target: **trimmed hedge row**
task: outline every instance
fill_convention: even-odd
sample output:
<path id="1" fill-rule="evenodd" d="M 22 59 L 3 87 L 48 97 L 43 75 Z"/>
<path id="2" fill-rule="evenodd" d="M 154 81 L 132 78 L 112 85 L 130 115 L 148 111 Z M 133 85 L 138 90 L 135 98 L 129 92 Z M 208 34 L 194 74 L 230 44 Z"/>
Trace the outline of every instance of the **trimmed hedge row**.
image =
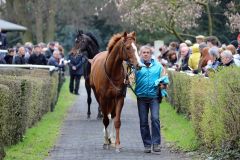
<path id="1" fill-rule="evenodd" d="M 21 140 L 26 129 L 30 127 L 34 124 L 41 119 L 42 115 L 51 110 L 55 105 L 57 101 L 58 89 L 58 73 L 53 73 L 50 77 L 49 71 L 45 70 L 37 69 L 33 70 L 21 69 L 0 69 L 0 127 L 0 138 L 1 144 L 8 145 L 14 144 Z M 2 147 L 0 145 L 0 153 Z"/>
<path id="2" fill-rule="evenodd" d="M 220 149 L 229 150 L 233 150 L 240 149 L 240 80 L 240 68 L 235 68 L 229 67 L 221 70 L 210 78 L 205 78 L 198 76 L 192 77 L 182 73 L 174 72 L 169 72 L 170 82 L 171 82 L 169 90 L 169 102 L 176 108 L 177 112 L 183 113 L 192 120 L 195 130 L 200 140 L 208 149 L 213 150 L 222 150 Z"/>

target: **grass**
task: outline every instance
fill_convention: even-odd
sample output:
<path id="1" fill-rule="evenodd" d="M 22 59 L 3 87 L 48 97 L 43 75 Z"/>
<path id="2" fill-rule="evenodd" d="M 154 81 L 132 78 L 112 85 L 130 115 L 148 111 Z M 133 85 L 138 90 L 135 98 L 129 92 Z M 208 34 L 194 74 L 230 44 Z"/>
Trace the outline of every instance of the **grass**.
<path id="1" fill-rule="evenodd" d="M 68 89 L 69 79 L 67 79 L 67 80 L 63 85 L 60 94 L 58 102 L 55 108 L 54 112 L 50 112 L 46 114 L 42 117 L 41 121 L 39 122 L 33 127 L 27 130 L 27 131 L 22 142 L 19 142 L 18 144 L 11 146 L 6 149 L 6 156 L 4 160 L 41 160 L 45 158 L 48 154 L 48 152 L 54 145 L 59 135 L 60 131 L 64 118 L 66 115 L 68 109 L 73 103 L 76 97 L 70 94 Z"/>
<path id="2" fill-rule="evenodd" d="M 199 145 L 199 143 L 197 139 L 197 136 L 191 123 L 192 122 L 188 120 L 182 115 L 177 114 L 176 112 L 171 105 L 165 102 L 162 102 L 160 106 L 160 118 L 162 127 L 161 131 L 165 140 L 165 141 L 170 142 L 175 144 L 175 146 L 181 150 L 186 151 L 193 151 L 197 149 Z"/>

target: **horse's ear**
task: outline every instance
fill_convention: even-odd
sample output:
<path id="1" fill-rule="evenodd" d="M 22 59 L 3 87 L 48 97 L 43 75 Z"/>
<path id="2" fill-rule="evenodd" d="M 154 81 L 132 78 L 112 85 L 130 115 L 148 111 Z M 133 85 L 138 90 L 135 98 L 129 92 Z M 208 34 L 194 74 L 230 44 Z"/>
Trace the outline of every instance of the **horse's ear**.
<path id="1" fill-rule="evenodd" d="M 133 37 L 136 37 L 136 32 L 134 31 L 131 33 Z"/>
<path id="2" fill-rule="evenodd" d="M 83 31 L 78 29 L 77 34 L 79 35 L 83 34 Z"/>
<path id="3" fill-rule="evenodd" d="M 126 30 L 123 34 L 124 39 L 126 42 L 127 38 L 127 34 Z"/>

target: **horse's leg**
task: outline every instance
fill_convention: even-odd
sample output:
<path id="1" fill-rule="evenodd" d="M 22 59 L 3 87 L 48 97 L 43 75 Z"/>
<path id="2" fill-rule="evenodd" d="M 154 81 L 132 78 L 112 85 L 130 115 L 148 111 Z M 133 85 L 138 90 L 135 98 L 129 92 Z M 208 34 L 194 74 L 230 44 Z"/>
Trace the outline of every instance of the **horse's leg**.
<path id="1" fill-rule="evenodd" d="M 104 143 L 103 148 L 105 149 L 109 149 L 109 143 L 110 145 L 108 130 L 107 128 L 109 124 L 109 119 L 107 114 L 106 113 L 103 117 L 104 131 Z"/>
<path id="2" fill-rule="evenodd" d="M 88 77 L 85 77 L 85 86 L 87 93 L 87 101 L 88 105 L 87 118 L 90 118 L 91 113 L 90 106 L 92 101 L 91 96 L 91 91 L 90 82 Z"/>
<path id="3" fill-rule="evenodd" d="M 124 97 L 122 97 L 118 99 L 115 104 L 116 104 L 116 115 L 114 125 L 115 123 L 116 135 L 116 141 L 115 143 L 116 147 L 116 151 L 119 152 L 120 152 L 120 147 L 121 149 L 120 144 L 120 134 L 121 120 L 120 118 L 123 105 L 124 101 Z"/>
<path id="4" fill-rule="evenodd" d="M 110 121 L 110 137 L 109 138 L 112 146 L 115 147 L 116 139 L 116 131 L 114 126 L 114 122 L 115 112 L 114 110 L 114 115 L 112 114 L 109 116 L 110 118 L 109 117 Z"/>
<path id="5" fill-rule="evenodd" d="M 114 124 L 114 120 L 116 113 L 115 112 L 115 108 L 113 107 L 114 110 L 112 111 L 111 115 L 110 119 L 111 117 L 110 121 L 110 125 L 111 129 L 110 132 L 110 136 L 111 146 L 112 144 L 115 148 L 116 136 L 116 132 Z"/>

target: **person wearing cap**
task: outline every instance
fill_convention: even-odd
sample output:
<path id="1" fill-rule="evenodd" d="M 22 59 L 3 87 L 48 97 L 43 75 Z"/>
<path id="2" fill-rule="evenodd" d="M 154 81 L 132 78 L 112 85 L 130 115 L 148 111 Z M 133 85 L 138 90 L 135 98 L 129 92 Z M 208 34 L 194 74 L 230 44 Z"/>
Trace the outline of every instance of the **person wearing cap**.
<path id="1" fill-rule="evenodd" d="M 152 52 L 151 47 L 150 47 L 146 45 L 140 48 L 140 58 L 143 65 L 141 69 L 142 70 L 135 70 L 135 79 L 136 85 L 135 90 L 137 98 L 138 114 L 139 114 L 140 124 L 140 131 L 142 139 L 144 146 L 144 152 L 146 153 L 150 153 L 153 146 L 153 152 L 160 152 L 161 150 L 160 146 L 161 142 L 160 128 L 159 111 L 159 103 L 160 103 L 159 99 L 160 95 L 159 90 L 159 84 L 155 83 L 158 79 L 159 80 L 162 75 L 163 67 L 156 59 L 152 58 Z M 150 133 L 150 129 L 148 120 L 149 110 L 151 114 L 151 132 Z"/>
<path id="2" fill-rule="evenodd" d="M 205 38 L 203 35 L 199 35 L 195 37 L 196 39 L 196 43 L 198 44 L 202 44 L 200 43 L 204 42 Z"/>
<path id="3" fill-rule="evenodd" d="M 42 54 L 41 53 L 41 47 L 39 45 L 35 45 L 34 47 L 33 54 L 31 54 L 28 62 L 29 64 L 40 65 L 46 65 L 47 63 L 46 57 Z"/>
<path id="4" fill-rule="evenodd" d="M 186 43 L 188 47 L 192 46 L 192 42 L 189 40 L 185 40 L 184 44 L 185 43 Z"/>
<path id="5" fill-rule="evenodd" d="M 48 48 L 45 52 L 45 56 L 47 60 L 53 55 L 55 44 L 54 42 L 50 42 L 48 45 Z"/>

